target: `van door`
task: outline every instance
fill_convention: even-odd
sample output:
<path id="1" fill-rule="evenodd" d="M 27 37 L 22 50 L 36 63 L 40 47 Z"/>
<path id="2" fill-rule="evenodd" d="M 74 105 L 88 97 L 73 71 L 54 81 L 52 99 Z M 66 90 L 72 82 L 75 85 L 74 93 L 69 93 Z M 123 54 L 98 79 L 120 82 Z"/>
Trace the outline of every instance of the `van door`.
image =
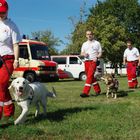
<path id="1" fill-rule="evenodd" d="M 71 77 L 75 78 L 79 78 L 80 73 L 84 72 L 84 63 L 76 56 L 71 56 L 67 58 L 69 58 L 68 62 L 67 70 L 67 72 L 68 70 L 71 75 Z"/>

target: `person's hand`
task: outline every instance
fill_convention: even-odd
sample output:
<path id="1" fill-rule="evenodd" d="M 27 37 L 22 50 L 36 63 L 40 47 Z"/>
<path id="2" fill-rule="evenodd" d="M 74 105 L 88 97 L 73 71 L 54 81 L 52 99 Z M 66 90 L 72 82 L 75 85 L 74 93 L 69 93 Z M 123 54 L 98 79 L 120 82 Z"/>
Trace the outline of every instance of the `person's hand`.
<path id="1" fill-rule="evenodd" d="M 18 60 L 14 60 L 13 66 L 14 68 L 15 69 L 19 67 L 19 61 Z"/>
<path id="2" fill-rule="evenodd" d="M 89 54 L 85 53 L 84 56 L 86 58 L 90 57 L 89 56 Z"/>
<path id="3" fill-rule="evenodd" d="M 123 65 L 126 65 L 126 62 L 123 62 Z"/>

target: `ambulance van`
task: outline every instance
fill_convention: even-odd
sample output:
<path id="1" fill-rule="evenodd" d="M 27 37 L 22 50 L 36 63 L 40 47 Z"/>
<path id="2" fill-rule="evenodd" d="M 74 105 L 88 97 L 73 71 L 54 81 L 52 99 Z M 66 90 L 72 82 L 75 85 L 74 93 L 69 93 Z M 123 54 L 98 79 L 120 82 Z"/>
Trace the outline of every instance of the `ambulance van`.
<path id="1" fill-rule="evenodd" d="M 86 77 L 84 65 L 84 57 L 79 55 L 58 55 L 54 56 L 51 56 L 51 60 L 56 62 L 57 64 L 58 62 L 58 69 L 64 70 L 62 71 L 65 72 L 68 76 L 70 78 L 78 79 L 83 81 L 86 80 Z M 97 67 L 97 69 L 95 73 L 95 77 L 97 77 L 97 78 L 102 76 L 103 72 L 103 63 L 99 63 L 101 64 Z"/>
<path id="2" fill-rule="evenodd" d="M 34 40 L 30 40 L 24 39 L 19 43 L 19 67 L 15 69 L 13 73 L 11 78 L 22 77 L 24 77 L 32 82 L 37 80 L 38 79 L 42 80 L 55 81 L 59 80 L 58 74 L 57 71 L 57 63 L 53 61 L 51 61 L 49 53 L 47 44 L 46 44 L 43 42 L 38 41 Z"/>

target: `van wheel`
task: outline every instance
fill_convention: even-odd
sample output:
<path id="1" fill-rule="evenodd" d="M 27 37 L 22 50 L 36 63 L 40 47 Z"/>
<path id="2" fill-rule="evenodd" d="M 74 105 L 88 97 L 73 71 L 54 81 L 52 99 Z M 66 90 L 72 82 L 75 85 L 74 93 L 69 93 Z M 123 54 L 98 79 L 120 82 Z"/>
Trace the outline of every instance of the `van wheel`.
<path id="1" fill-rule="evenodd" d="M 36 75 L 32 72 L 27 72 L 26 74 L 25 72 L 24 78 L 31 82 L 34 82 L 36 79 Z"/>
<path id="2" fill-rule="evenodd" d="M 81 81 L 85 81 L 87 77 L 85 73 L 81 73 L 79 77 L 79 78 Z"/>

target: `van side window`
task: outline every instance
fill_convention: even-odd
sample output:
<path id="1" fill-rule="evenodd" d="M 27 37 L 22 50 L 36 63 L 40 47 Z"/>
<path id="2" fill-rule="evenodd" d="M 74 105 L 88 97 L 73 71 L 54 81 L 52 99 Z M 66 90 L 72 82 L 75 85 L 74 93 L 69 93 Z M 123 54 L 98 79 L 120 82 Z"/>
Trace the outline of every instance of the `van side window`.
<path id="1" fill-rule="evenodd" d="M 70 64 L 78 64 L 78 58 L 76 57 L 70 57 Z"/>
<path id="2" fill-rule="evenodd" d="M 29 57 L 27 47 L 27 45 L 20 45 L 19 48 L 19 57 L 21 58 L 28 59 Z"/>
<path id="3" fill-rule="evenodd" d="M 54 56 L 53 61 L 54 61 L 59 64 L 66 64 L 66 57 L 62 57 L 60 58 L 61 57 L 56 58 L 58 57 L 55 58 Z"/>

